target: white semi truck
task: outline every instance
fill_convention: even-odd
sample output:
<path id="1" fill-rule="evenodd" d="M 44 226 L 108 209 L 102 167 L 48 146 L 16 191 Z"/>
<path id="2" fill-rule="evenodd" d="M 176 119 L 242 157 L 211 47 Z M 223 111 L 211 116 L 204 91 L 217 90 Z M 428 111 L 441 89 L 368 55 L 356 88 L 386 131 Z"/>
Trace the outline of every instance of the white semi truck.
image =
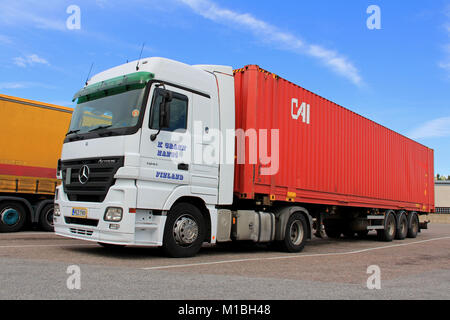
<path id="1" fill-rule="evenodd" d="M 63 183 L 56 192 L 54 222 L 56 235 L 95 241 L 105 245 L 125 245 L 164 246 L 168 254 L 177 257 L 195 255 L 204 241 L 213 242 L 217 240 L 218 212 L 217 205 L 230 205 L 233 201 L 233 184 L 234 168 L 233 164 L 180 163 L 176 161 L 180 153 L 186 152 L 187 145 L 172 143 L 180 140 L 180 136 L 193 130 L 193 120 L 202 121 L 204 133 L 221 128 L 234 128 L 234 85 L 232 68 L 219 66 L 192 66 L 162 58 L 149 58 L 119 66 L 94 76 L 75 97 L 78 101 L 69 132 L 63 146 L 59 176 Z M 103 119 L 110 117 L 112 122 L 103 125 L 84 123 L 84 118 L 96 114 Z M 202 144 L 223 153 L 219 139 Z M 230 139 L 228 146 L 234 155 L 234 139 Z M 170 105 L 170 119 L 162 112 Z M 168 216 L 170 210 L 175 213 Z"/>
<path id="2" fill-rule="evenodd" d="M 420 200 L 395 202 L 352 194 L 339 193 L 338 181 L 322 186 L 313 168 L 314 162 L 299 163 L 309 155 L 301 149 L 307 144 L 296 143 L 298 136 L 309 140 L 309 146 L 318 146 L 316 160 L 331 170 L 337 164 L 318 149 L 320 145 L 334 146 L 319 139 L 334 139 L 336 135 L 316 135 L 322 131 L 317 96 L 307 98 L 303 89 L 256 66 L 235 70 L 228 66 L 200 65 L 192 66 L 162 58 L 147 58 L 110 69 L 94 76 L 74 97 L 77 103 L 63 147 L 57 174 L 62 183 L 55 192 L 54 225 L 56 235 L 97 242 L 104 246 L 162 246 L 171 257 L 194 256 L 205 242 L 211 243 L 247 240 L 258 242 L 277 242 L 288 252 L 300 252 L 315 230 L 320 237 L 326 231 L 328 236 L 364 234 L 375 229 L 381 238 L 388 241 L 396 238 L 415 237 L 419 229 L 418 213 L 432 210 L 433 205 Z M 345 117 L 356 117 L 350 111 L 327 104 Z M 359 157 L 361 146 L 355 144 L 352 156 Z M 330 179 L 346 178 L 336 172 Z M 253 133 L 260 134 L 259 140 L 251 140 Z M 243 139 L 234 139 L 239 130 Z M 313 187 L 309 181 L 316 181 L 318 185 Z M 258 154 L 251 151 L 256 145 Z M 385 158 L 381 161 L 398 161 Z M 263 150 L 270 145 L 271 151 Z"/>

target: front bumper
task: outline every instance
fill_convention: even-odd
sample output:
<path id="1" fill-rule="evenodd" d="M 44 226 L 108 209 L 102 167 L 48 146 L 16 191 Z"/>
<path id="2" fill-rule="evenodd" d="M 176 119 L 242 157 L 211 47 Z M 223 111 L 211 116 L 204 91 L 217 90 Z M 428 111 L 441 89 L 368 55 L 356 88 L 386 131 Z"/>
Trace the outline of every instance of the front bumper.
<path id="1" fill-rule="evenodd" d="M 61 216 L 54 216 L 54 224 L 55 234 L 65 237 L 103 243 L 122 245 L 145 246 L 162 246 L 163 234 L 166 218 L 164 215 L 154 215 L 151 210 L 129 210 L 136 208 L 136 196 L 137 192 L 135 184 L 130 182 L 117 180 L 116 184 L 109 191 L 103 203 L 79 202 L 69 201 L 64 192 L 62 186 L 58 186 L 58 198 L 54 202 L 60 206 Z M 114 222 L 104 221 L 105 212 L 108 207 L 119 207 L 123 209 L 123 215 L 121 222 Z M 72 217 L 72 208 L 80 208 L 87 209 L 87 218 L 76 218 Z"/>

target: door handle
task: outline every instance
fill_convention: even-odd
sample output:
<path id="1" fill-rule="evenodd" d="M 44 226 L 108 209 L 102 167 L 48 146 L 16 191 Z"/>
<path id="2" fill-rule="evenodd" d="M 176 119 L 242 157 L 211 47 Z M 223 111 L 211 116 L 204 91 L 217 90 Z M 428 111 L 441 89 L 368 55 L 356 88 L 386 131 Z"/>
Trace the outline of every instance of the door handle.
<path id="1" fill-rule="evenodd" d="M 187 164 L 182 163 L 178 164 L 178 170 L 182 170 L 187 171 L 189 170 L 189 165 Z"/>

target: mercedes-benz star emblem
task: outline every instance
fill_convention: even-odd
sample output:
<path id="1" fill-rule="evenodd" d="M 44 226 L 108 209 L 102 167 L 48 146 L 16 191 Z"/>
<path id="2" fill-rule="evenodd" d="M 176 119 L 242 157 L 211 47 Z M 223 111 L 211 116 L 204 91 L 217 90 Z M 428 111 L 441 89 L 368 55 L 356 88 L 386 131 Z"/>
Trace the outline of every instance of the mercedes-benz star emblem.
<path id="1" fill-rule="evenodd" d="M 86 165 L 84 165 L 80 170 L 78 177 L 81 184 L 86 184 L 88 182 L 89 178 L 90 170 L 88 166 Z"/>

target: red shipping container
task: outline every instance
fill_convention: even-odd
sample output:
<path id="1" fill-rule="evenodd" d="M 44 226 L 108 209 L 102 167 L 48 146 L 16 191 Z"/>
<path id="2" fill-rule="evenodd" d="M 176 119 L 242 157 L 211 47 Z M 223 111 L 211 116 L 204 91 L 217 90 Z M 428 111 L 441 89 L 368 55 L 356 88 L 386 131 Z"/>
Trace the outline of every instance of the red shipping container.
<path id="1" fill-rule="evenodd" d="M 270 129 L 279 129 L 279 171 L 273 175 L 264 175 L 260 172 L 268 165 L 261 163 L 259 156 L 256 163 L 249 163 L 249 143 L 247 139 L 245 164 L 236 164 L 234 192 L 241 199 L 254 199 L 260 195 L 269 196 L 271 200 L 316 204 L 426 212 L 434 212 L 434 169 L 433 150 L 357 114 L 254 65 L 250 65 L 235 71 L 236 129 L 268 130 L 268 150 L 277 150 L 270 142 Z"/>

